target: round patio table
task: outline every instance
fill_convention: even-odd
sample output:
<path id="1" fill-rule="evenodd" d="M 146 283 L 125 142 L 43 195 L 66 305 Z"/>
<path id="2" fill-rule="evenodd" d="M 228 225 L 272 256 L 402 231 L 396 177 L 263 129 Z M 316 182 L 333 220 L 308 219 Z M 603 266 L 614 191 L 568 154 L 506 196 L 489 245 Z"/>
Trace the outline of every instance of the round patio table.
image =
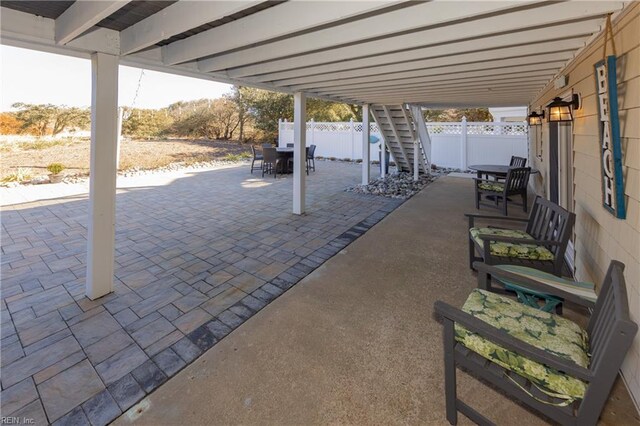
<path id="1" fill-rule="evenodd" d="M 506 177 L 507 173 L 511 166 L 505 165 L 469 165 L 468 168 L 477 172 L 477 177 L 482 179 L 482 175 L 492 175 L 500 177 Z M 535 174 L 539 173 L 538 169 L 531 168 L 531 174 Z"/>

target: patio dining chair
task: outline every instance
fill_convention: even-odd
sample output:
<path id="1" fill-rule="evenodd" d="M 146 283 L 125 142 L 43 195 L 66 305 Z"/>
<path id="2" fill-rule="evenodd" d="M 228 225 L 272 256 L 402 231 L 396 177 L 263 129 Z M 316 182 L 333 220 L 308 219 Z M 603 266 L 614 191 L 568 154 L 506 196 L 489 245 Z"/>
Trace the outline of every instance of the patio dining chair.
<path id="1" fill-rule="evenodd" d="M 510 162 L 510 166 L 512 167 L 521 168 L 526 166 L 527 160 L 526 158 L 517 156 L 512 156 Z"/>
<path id="2" fill-rule="evenodd" d="M 272 147 L 264 147 L 263 150 L 263 158 L 262 177 L 264 177 L 265 173 L 273 173 L 275 178 L 277 178 L 278 168 L 281 167 L 281 164 L 284 159 L 278 155 L 276 148 Z"/>
<path id="3" fill-rule="evenodd" d="M 256 150 L 255 146 L 251 145 L 252 156 L 251 169 L 251 175 L 255 167 L 256 169 L 258 168 L 253 166 L 256 161 L 260 161 L 260 169 L 264 168 L 263 167 L 263 155 L 258 153 Z"/>
<path id="4" fill-rule="evenodd" d="M 472 269 L 475 261 L 482 261 L 493 266 L 502 264 L 527 266 L 556 275 L 561 276 L 565 251 L 572 231 L 575 218 L 575 214 L 550 201 L 539 196 L 535 199 L 529 218 L 518 218 L 467 213 L 469 236 L 469 264 Z M 495 227 L 488 225 L 476 226 L 476 220 L 491 222 L 499 221 L 526 224 L 524 229 L 505 228 Z"/>
<path id="5" fill-rule="evenodd" d="M 536 411 L 562 425 L 596 425 L 627 352 L 633 343 L 638 327 L 630 318 L 622 263 L 612 260 L 586 328 L 559 315 L 541 311 L 479 288 L 472 291 L 460 310 L 441 301 L 435 302 L 435 312 L 443 319 L 445 395 L 446 399 L 446 418 L 451 425 L 457 424 L 458 411 L 478 424 L 493 424 L 489 419 L 457 397 L 456 368 L 461 368 L 501 389 L 508 396 L 520 401 Z M 521 285 L 530 285 L 538 291 L 552 293 L 557 289 L 540 282 L 532 281 Z M 561 296 L 585 307 L 594 306 L 578 296 L 565 292 Z"/>
<path id="6" fill-rule="evenodd" d="M 509 166 L 512 167 L 520 168 L 525 167 L 527 162 L 527 158 L 516 156 L 512 156 L 510 160 L 510 162 Z M 493 176 L 496 181 L 504 181 L 505 177 L 506 176 L 495 176 L 496 175 Z"/>
<path id="7" fill-rule="evenodd" d="M 307 152 L 306 158 L 307 166 L 307 175 L 310 168 L 311 169 L 315 172 L 315 153 L 316 145 L 313 144 L 308 147 Z"/>
<path id="8" fill-rule="evenodd" d="M 506 217 L 508 213 L 508 203 L 513 201 L 508 197 L 520 196 L 523 202 L 517 205 L 522 205 L 524 211 L 527 212 L 527 189 L 531 168 L 510 168 L 504 182 L 499 182 L 494 180 L 474 178 L 475 186 L 475 200 L 476 208 L 479 209 L 481 204 L 495 206 L 497 209 L 502 201 L 502 211 Z M 483 201 L 483 195 L 485 200 L 492 200 L 491 205 Z"/>

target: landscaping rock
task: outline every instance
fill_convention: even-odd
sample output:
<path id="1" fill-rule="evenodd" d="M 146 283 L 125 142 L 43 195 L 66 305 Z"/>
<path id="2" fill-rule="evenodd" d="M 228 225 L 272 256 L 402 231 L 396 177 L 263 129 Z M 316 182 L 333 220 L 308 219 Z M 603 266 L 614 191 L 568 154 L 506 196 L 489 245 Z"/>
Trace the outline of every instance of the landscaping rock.
<path id="1" fill-rule="evenodd" d="M 373 181 L 368 185 L 357 185 L 349 187 L 345 190 L 348 192 L 377 195 L 392 198 L 403 199 L 407 199 L 419 192 L 421 189 L 441 176 L 458 170 L 446 168 L 435 168 L 430 175 L 420 175 L 419 180 L 414 182 L 412 173 L 401 172 L 388 175 L 384 178 L 379 178 Z"/>

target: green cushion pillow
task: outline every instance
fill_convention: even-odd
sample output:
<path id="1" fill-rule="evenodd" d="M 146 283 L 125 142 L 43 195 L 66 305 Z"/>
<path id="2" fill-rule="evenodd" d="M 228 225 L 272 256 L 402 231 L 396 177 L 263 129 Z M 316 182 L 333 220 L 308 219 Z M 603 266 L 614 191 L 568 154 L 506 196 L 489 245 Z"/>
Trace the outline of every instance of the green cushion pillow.
<path id="1" fill-rule="evenodd" d="M 490 191 L 502 193 L 504 190 L 504 185 L 500 183 L 486 182 L 480 182 L 478 185 L 479 188 L 486 191 Z"/>
<path id="2" fill-rule="evenodd" d="M 529 307 L 509 298 L 479 289 L 474 289 L 462 307 L 463 311 L 531 345 L 585 368 L 589 366 L 587 333 L 580 326 L 565 318 Z M 583 381 L 506 349 L 468 330 L 462 326 L 456 324 L 455 329 L 456 340 L 472 351 L 493 362 L 529 380 L 544 393 L 570 402 L 584 397 L 587 385 Z"/>
<path id="3" fill-rule="evenodd" d="M 554 260 L 554 255 L 550 250 L 543 246 L 522 243 L 518 244 L 511 243 L 497 242 L 490 242 L 491 255 L 495 256 L 512 257 L 536 260 Z M 482 247 L 484 246 L 483 240 L 479 238 L 479 235 L 494 235 L 512 238 L 529 239 L 534 239 L 531 235 L 523 231 L 510 229 L 482 227 L 472 227 L 469 231 L 473 239 Z"/>

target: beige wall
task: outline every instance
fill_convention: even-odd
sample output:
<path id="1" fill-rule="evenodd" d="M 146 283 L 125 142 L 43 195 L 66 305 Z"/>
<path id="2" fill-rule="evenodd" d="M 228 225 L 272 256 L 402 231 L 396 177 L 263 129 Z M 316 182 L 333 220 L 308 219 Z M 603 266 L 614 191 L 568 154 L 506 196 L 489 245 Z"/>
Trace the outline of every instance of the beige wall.
<path id="1" fill-rule="evenodd" d="M 586 47 L 560 74 L 568 76 L 568 86 L 557 90 L 550 83 L 530 106 L 531 110 L 540 110 L 554 98 L 572 90 L 582 97 L 582 108 L 576 111 L 573 126 L 573 156 L 574 198 L 573 209 L 577 216 L 574 239 L 576 251 L 575 263 L 577 279 L 601 282 L 611 259 L 617 259 L 626 264 L 625 274 L 632 318 L 640 325 L 640 3 L 632 3 L 613 21 L 613 29 L 618 58 L 618 100 L 623 153 L 627 215 L 626 221 L 617 219 L 602 207 L 601 192 L 601 170 L 599 156 L 598 115 L 596 107 L 594 64 L 602 59 L 603 38 L 602 34 Z M 535 179 L 536 192 L 546 195 L 545 183 L 548 175 L 548 123 L 531 129 L 530 159 L 541 172 Z M 640 402 L 640 336 L 636 336 L 633 346 L 622 368 L 623 375 L 637 403 Z M 537 157 L 536 144 L 542 142 L 542 157 Z M 611 54 L 610 43 L 606 54 Z"/>

